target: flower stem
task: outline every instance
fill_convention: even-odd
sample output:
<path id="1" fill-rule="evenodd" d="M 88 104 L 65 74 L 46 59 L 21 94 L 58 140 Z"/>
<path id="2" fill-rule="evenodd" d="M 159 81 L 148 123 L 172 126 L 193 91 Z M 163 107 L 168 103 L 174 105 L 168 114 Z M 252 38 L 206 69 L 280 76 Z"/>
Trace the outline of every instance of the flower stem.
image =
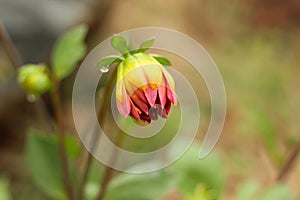
<path id="1" fill-rule="evenodd" d="M 286 177 L 293 167 L 297 159 L 296 159 L 298 155 L 300 152 L 300 140 L 299 140 L 295 148 L 292 152 L 289 158 L 283 167 L 279 174 L 277 178 L 277 181 L 283 181 Z"/>
<path id="2" fill-rule="evenodd" d="M 106 86 L 104 92 L 104 96 L 105 94 L 102 104 L 97 108 L 97 117 L 99 121 L 100 124 L 104 124 L 105 117 L 104 117 L 106 112 L 109 107 L 108 105 L 110 101 L 109 102 L 110 99 L 108 95 L 105 95 L 106 94 L 110 94 L 114 87 L 115 80 L 116 78 L 115 76 L 116 68 L 112 68 L 111 71 L 110 76 L 108 79 L 107 88 Z M 78 199 L 79 200 L 81 200 L 83 196 L 83 193 L 84 189 L 88 176 L 93 158 L 91 154 L 92 153 L 88 153 L 88 155 L 85 167 L 83 170 L 83 176 L 79 186 Z M 95 131 L 93 134 L 93 142 L 90 151 L 93 152 L 96 146 L 99 139 L 98 129 L 96 127 L 99 125 L 97 124 L 94 129 Z"/>
<path id="3" fill-rule="evenodd" d="M 69 200 L 74 200 L 73 187 L 72 187 L 68 161 L 67 155 L 65 147 L 65 132 L 63 122 L 62 110 L 60 97 L 59 90 L 59 81 L 54 78 L 52 79 L 53 86 L 51 95 L 53 103 L 55 116 L 57 124 L 58 134 L 59 151 L 60 155 L 62 171 L 63 171 L 63 180 L 64 184 L 68 197 Z"/>

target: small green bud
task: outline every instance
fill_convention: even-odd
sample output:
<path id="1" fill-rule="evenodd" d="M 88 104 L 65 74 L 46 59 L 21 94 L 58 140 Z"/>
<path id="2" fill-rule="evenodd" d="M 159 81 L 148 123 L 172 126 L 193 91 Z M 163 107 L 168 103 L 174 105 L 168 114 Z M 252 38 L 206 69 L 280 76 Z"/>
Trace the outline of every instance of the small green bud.
<path id="1" fill-rule="evenodd" d="M 50 76 L 48 68 L 44 65 L 41 65 L 29 64 L 23 66 L 19 69 L 18 76 L 18 82 L 27 93 L 35 95 L 40 95 L 44 93 L 50 89 L 51 87 L 51 83 Z"/>

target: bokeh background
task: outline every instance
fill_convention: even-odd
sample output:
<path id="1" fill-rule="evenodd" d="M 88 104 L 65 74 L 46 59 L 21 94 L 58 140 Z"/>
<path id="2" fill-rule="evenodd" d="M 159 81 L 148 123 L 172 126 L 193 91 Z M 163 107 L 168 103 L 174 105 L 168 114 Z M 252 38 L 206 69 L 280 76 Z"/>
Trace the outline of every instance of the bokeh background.
<path id="1" fill-rule="evenodd" d="M 209 156 L 212 160 L 201 162 L 192 170 L 205 172 L 197 180 L 192 172 L 190 178 L 185 179 L 182 185 L 189 185 L 189 181 L 194 182 L 196 192 L 185 195 L 180 193 L 181 186 L 169 186 L 157 199 L 199 199 L 206 187 L 205 179 L 215 179 L 221 186 L 219 199 L 229 200 L 234 199 L 259 199 L 258 195 L 266 196 L 275 195 L 275 199 L 284 193 L 294 196 L 280 199 L 300 199 L 300 161 L 296 159 L 291 168 L 280 182 L 278 178 L 300 139 L 300 91 L 300 70 L 299 66 L 300 48 L 300 2 L 295 0 L 266 0 L 262 1 L 256 0 L 239 1 L 235 0 L 224 1 L 218 0 L 167 0 L 163 1 L 155 0 L 150 1 L 132 0 L 38 0 L 25 0 L 21 1 L 0 0 L 0 20 L 19 52 L 23 63 L 49 63 L 50 52 L 56 39 L 68 28 L 84 22 L 90 27 L 85 41 L 89 51 L 100 42 L 113 34 L 132 28 L 151 26 L 170 28 L 191 36 L 205 48 L 217 65 L 223 77 L 227 95 L 227 115 L 223 133 L 213 153 Z M 51 199 L 35 183 L 26 162 L 27 130 L 31 127 L 51 129 L 51 122 L 46 120 L 53 114 L 47 95 L 43 97 L 46 105 L 41 107 L 49 111 L 49 116 L 43 116 L 38 106 L 28 102 L 24 93 L 16 81 L 16 68 L 5 51 L 5 47 L 1 40 L 0 53 L 0 196 L 3 192 L 3 199 L 10 195 L 12 199 Z M 210 118 L 210 101 L 203 81 L 197 85 L 198 77 L 194 77 L 194 70 L 186 69 L 185 76 L 195 85 L 201 109 L 201 123 L 198 140 L 201 142 Z M 61 92 L 64 99 L 65 126 L 73 133 L 72 137 L 76 138 L 70 105 L 72 88 L 75 73 L 69 78 L 65 80 Z M 132 198 L 142 191 L 126 189 Z M 174 63 L 174 67 L 185 69 L 184 64 L 179 61 Z M 93 193 L 96 186 L 91 184 L 87 190 Z M 251 198 L 246 197 L 248 193 L 253 193 Z M 164 183 L 153 181 L 157 185 Z M 146 189 L 150 186 L 141 184 Z M 212 169 L 210 174 L 208 169 Z"/>

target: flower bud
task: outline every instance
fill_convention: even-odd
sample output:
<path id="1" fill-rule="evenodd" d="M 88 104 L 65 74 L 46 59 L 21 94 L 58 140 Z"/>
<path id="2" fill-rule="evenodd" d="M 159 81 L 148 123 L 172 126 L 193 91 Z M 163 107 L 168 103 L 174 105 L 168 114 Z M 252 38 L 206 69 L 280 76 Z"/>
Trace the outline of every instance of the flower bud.
<path id="1" fill-rule="evenodd" d="M 158 115 L 164 118 L 167 118 L 171 108 L 171 104 L 177 105 L 177 99 L 175 93 L 175 86 L 173 78 L 165 68 L 155 59 L 151 55 L 144 53 L 135 53 L 137 54 L 130 55 L 123 61 L 119 65 L 117 69 L 116 101 L 119 112 L 126 117 L 129 115 L 139 121 L 151 122 L 151 120 L 158 120 Z"/>
<path id="2" fill-rule="evenodd" d="M 50 89 L 51 87 L 51 83 L 50 76 L 48 68 L 44 65 L 39 65 L 29 64 L 23 66 L 19 69 L 18 76 L 18 82 L 27 93 L 35 95 L 40 95 L 44 93 Z"/>

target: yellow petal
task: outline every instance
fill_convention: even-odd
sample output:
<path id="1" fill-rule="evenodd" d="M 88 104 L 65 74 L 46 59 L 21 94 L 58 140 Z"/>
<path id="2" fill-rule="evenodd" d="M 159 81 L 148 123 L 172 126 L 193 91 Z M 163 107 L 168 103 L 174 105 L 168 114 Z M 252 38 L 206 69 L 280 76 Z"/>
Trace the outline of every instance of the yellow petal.
<path id="1" fill-rule="evenodd" d="M 145 54 L 136 54 L 135 57 L 139 58 L 137 59 L 142 67 L 146 78 L 148 83 L 152 86 L 158 87 L 157 86 L 162 84 L 163 82 L 163 78 L 161 68 L 161 64 L 159 63 L 154 59 L 150 56 Z"/>
<path id="2" fill-rule="evenodd" d="M 116 99 L 117 107 L 119 111 L 122 115 L 127 116 L 130 112 L 130 104 L 129 97 L 127 94 L 124 82 L 121 76 L 122 76 L 122 74 L 123 68 L 122 63 L 118 66 L 117 72 L 117 76 L 116 91 Z"/>
<path id="3" fill-rule="evenodd" d="M 122 63 L 124 67 L 123 68 L 122 77 L 124 80 L 126 85 L 126 89 L 130 90 L 130 85 L 127 84 L 129 83 L 135 87 L 134 89 L 139 88 L 143 86 L 147 85 L 147 80 L 145 77 L 143 69 L 140 64 L 133 56 L 130 56 L 126 58 Z M 134 91 L 130 91 L 130 95 L 132 92 Z M 128 85 L 128 89 L 127 87 Z"/>

